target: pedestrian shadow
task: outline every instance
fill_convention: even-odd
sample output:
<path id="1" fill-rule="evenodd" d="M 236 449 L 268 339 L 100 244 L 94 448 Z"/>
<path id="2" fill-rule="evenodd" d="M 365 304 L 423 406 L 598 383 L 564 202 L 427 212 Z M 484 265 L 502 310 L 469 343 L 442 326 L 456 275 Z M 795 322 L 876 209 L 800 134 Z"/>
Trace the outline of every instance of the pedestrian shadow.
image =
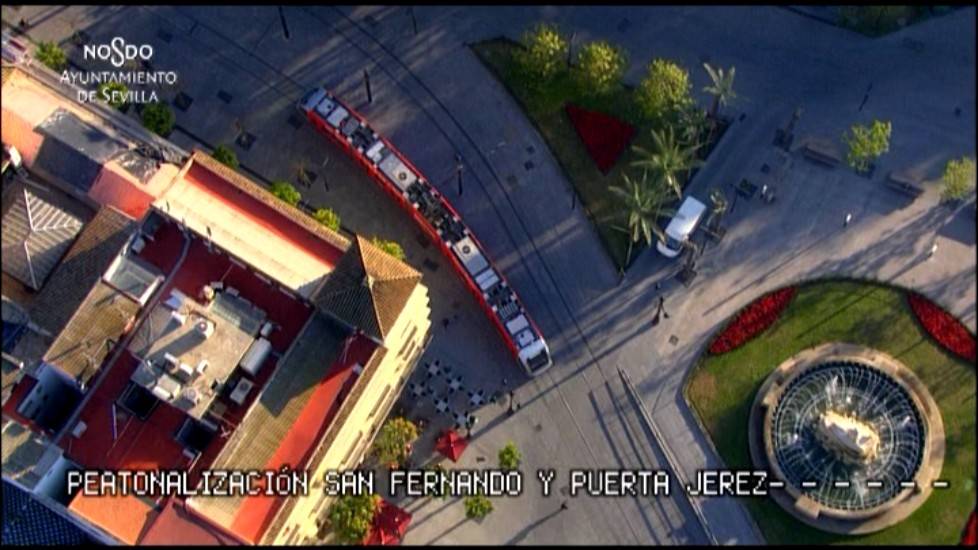
<path id="1" fill-rule="evenodd" d="M 558 509 L 528 525 L 518 532 L 517 532 L 515 536 L 505 543 L 506 546 L 511 546 L 520 543 L 535 529 L 544 523 L 556 516 L 563 510 L 559 508 Z"/>

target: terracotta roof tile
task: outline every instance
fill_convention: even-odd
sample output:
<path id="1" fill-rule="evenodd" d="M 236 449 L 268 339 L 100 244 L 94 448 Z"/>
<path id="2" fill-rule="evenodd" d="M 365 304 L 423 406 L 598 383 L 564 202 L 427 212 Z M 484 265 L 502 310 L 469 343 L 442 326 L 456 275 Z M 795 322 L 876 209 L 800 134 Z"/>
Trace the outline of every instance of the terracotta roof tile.
<path id="1" fill-rule="evenodd" d="M 192 161 L 202 165 L 254 198 L 266 204 L 284 216 L 297 223 L 332 245 L 342 250 L 346 249 L 350 244 L 348 240 L 338 233 L 334 232 L 296 208 L 280 200 L 265 189 L 237 171 L 219 162 L 203 151 L 195 149 L 192 155 Z"/>
<path id="2" fill-rule="evenodd" d="M 406 264 L 394 258 L 358 235 L 354 242 L 340 261 L 337 267 L 328 277 L 315 295 L 314 300 L 317 306 L 371 336 L 383 340 L 399 316 L 416 285 L 420 282 L 421 274 Z"/>
<path id="3" fill-rule="evenodd" d="M 106 284 L 98 282 L 78 308 L 77 311 L 54 341 L 44 357 L 45 361 L 58 367 L 84 384 L 97 372 L 102 363 L 112 350 L 109 344 L 110 340 L 117 342 L 135 317 L 141 307 L 137 302 Z"/>
<path id="4" fill-rule="evenodd" d="M 61 332 L 97 281 L 101 278 L 113 259 L 117 256 L 135 229 L 135 223 L 126 215 L 110 206 L 103 206 L 85 226 L 31 305 L 30 315 L 33 321 L 55 336 Z"/>

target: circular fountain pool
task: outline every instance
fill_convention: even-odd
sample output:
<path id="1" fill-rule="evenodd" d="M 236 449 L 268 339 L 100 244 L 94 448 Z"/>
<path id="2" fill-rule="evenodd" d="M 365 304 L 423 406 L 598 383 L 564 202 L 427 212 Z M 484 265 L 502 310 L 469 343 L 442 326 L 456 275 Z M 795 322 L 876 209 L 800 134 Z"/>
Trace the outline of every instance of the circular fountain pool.
<path id="1" fill-rule="evenodd" d="M 750 422 L 750 451 L 756 466 L 767 469 L 786 485 L 783 490 L 772 492 L 772 497 L 795 516 L 812 525 L 835 532 L 861 533 L 879 530 L 904 518 L 927 498 L 943 462 L 943 427 L 937 407 L 926 388 L 908 368 L 893 358 L 875 350 L 849 344 L 834 343 L 807 350 L 785 361 L 768 377 L 756 396 Z"/>

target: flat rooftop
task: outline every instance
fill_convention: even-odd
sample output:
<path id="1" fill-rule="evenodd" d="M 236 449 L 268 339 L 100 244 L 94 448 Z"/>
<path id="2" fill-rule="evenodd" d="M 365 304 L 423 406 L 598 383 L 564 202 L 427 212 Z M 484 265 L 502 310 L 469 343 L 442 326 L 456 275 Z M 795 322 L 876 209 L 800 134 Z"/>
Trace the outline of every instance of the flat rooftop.
<path id="1" fill-rule="evenodd" d="M 129 350 L 144 361 L 132 376 L 132 380 L 155 393 L 159 392 L 162 398 L 196 418 L 202 418 L 242 358 L 254 342 L 265 316 L 265 312 L 242 299 L 221 290 L 207 306 L 178 291 L 171 291 L 168 298 L 162 300 L 155 306 L 130 343 Z"/>
<path id="2" fill-rule="evenodd" d="M 349 244 L 343 237 L 317 225 L 322 225 L 289 206 L 247 179 L 203 154 L 195 153 L 182 175 L 153 205 L 158 209 L 184 223 L 197 234 L 207 237 L 231 254 L 295 292 L 308 298 L 326 275 L 332 271 Z"/>

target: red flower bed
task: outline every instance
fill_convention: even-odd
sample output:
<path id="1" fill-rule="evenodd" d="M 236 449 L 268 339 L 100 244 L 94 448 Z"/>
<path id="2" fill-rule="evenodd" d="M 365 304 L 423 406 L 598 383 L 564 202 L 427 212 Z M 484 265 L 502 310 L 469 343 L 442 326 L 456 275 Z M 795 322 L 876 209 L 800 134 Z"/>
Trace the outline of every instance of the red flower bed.
<path id="1" fill-rule="evenodd" d="M 976 514 L 973 510 L 966 525 L 961 541 L 961 545 L 974 546 L 978 543 L 978 533 L 976 533 Z"/>
<path id="2" fill-rule="evenodd" d="M 948 351 L 960 357 L 973 363 L 976 359 L 976 340 L 960 322 L 947 312 L 923 296 L 910 292 L 908 296 L 909 305 L 920 323 L 929 334 Z"/>
<path id="3" fill-rule="evenodd" d="M 612 116 L 599 112 L 587 110 L 572 104 L 567 104 L 565 109 L 576 131 L 588 152 L 603 174 L 607 174 L 627 147 L 635 133 L 635 129 L 630 125 Z"/>
<path id="4" fill-rule="evenodd" d="M 768 294 L 760 298 L 743 309 L 737 316 L 713 341 L 709 347 L 709 353 L 716 355 L 728 352 L 742 345 L 771 326 L 789 304 L 796 292 L 796 287 L 788 287 Z"/>

